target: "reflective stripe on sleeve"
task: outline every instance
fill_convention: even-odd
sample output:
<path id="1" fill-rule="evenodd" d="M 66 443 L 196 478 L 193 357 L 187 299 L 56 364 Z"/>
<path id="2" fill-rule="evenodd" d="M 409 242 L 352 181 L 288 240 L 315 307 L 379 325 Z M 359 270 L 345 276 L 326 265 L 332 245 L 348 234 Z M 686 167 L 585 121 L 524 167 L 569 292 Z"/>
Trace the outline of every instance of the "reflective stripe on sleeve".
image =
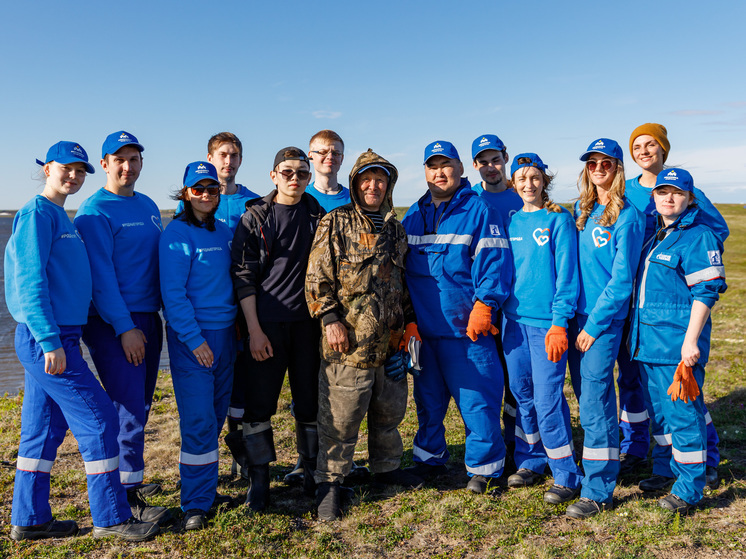
<path id="1" fill-rule="evenodd" d="M 501 248 L 505 249 L 509 248 L 509 244 L 507 239 L 503 237 L 498 238 L 483 238 L 478 241 L 474 256 L 478 255 L 480 251 L 484 248 Z"/>
<path id="2" fill-rule="evenodd" d="M 684 464 L 694 464 L 705 463 L 707 458 L 707 450 L 687 451 L 680 451 L 673 447 L 672 450 L 673 457 L 676 462 Z"/>
<path id="3" fill-rule="evenodd" d="M 408 235 L 408 243 L 411 245 L 444 244 L 461 245 L 470 245 L 474 236 L 470 235 L 456 234 L 430 234 L 428 235 L 419 236 L 413 235 Z"/>
<path id="4" fill-rule="evenodd" d="M 20 456 L 17 458 L 16 467 L 17 469 L 23 471 L 31 472 L 50 473 L 53 465 L 54 465 L 54 461 L 39 459 L 26 458 Z"/>
<path id="5" fill-rule="evenodd" d="M 684 276 L 688 286 L 691 286 L 701 282 L 708 281 L 720 278 L 725 279 L 725 273 L 724 266 L 712 266 Z"/>
<path id="6" fill-rule="evenodd" d="M 545 446 L 545 451 L 548 458 L 556 460 L 572 456 L 572 450 L 571 445 L 568 444 L 558 448 L 552 449 Z"/>
<path id="7" fill-rule="evenodd" d="M 539 432 L 527 434 L 518 426 L 516 426 L 516 436 L 527 443 L 532 445 L 537 443 L 541 441 L 541 437 Z"/>
<path id="8" fill-rule="evenodd" d="M 672 444 L 672 437 L 670 433 L 669 434 L 659 435 L 654 435 L 654 439 L 656 443 L 660 446 L 671 446 Z"/>

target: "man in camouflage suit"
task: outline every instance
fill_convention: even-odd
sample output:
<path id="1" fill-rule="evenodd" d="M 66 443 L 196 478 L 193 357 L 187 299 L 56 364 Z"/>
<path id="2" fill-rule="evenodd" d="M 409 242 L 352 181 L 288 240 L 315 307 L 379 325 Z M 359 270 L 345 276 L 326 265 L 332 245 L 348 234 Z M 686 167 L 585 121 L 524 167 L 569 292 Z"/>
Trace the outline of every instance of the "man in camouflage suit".
<path id="1" fill-rule="evenodd" d="M 351 203 L 328 214 L 321 220 L 314 239 L 306 279 L 306 298 L 311 314 L 322 321 L 322 358 L 319 382 L 319 409 L 318 418 L 319 450 L 315 480 L 319 484 L 317 502 L 320 521 L 340 518 L 340 484 L 349 473 L 362 418 L 368 413 L 369 461 L 376 482 L 418 487 L 423 480 L 400 469 L 403 446 L 398 427 L 405 415 L 408 392 L 406 375 L 388 376 L 384 365 L 401 356 L 398 350 L 412 337 L 419 339 L 404 277 L 404 263 L 407 250 L 407 236 L 393 209 L 392 192 L 398 176 L 397 168 L 369 149 L 358 158 L 350 174 Z"/>

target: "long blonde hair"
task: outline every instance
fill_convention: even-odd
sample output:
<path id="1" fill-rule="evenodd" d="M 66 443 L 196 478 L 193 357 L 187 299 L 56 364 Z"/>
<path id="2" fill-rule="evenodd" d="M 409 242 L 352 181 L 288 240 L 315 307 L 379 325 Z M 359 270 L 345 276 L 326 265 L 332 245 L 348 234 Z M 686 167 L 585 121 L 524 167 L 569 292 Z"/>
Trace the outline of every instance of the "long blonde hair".
<path id="1" fill-rule="evenodd" d="M 616 173 L 609 192 L 609 199 L 604 211 L 597 221 L 600 226 L 609 227 L 616 222 L 625 203 L 625 175 L 622 161 L 615 158 L 616 164 Z M 576 219 L 576 226 L 579 231 L 584 230 L 588 218 L 598 198 L 597 188 L 591 181 L 586 163 L 579 176 L 578 183 L 580 194 L 578 199 L 580 214 Z"/>

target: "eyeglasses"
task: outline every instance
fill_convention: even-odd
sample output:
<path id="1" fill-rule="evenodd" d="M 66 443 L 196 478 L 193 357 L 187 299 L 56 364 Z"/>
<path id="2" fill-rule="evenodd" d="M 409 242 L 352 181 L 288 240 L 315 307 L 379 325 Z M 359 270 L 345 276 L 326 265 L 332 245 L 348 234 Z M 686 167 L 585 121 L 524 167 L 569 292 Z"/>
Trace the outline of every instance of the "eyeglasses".
<path id="1" fill-rule="evenodd" d="M 219 195 L 220 191 L 220 186 L 211 186 L 207 187 L 203 186 L 191 186 L 190 188 L 192 195 L 199 197 L 203 195 L 205 191 L 211 196 L 215 196 Z"/>
<path id="2" fill-rule="evenodd" d="M 323 161 L 330 153 L 333 159 L 338 159 L 342 157 L 343 153 L 339 151 L 335 150 L 314 150 L 309 153 L 314 153 L 319 155 Z"/>
<path id="3" fill-rule="evenodd" d="M 283 170 L 278 172 L 284 179 L 289 181 L 294 175 L 301 181 L 305 180 L 309 178 L 311 173 L 306 170 L 298 170 L 294 171 L 289 169 Z"/>
<path id="4" fill-rule="evenodd" d="M 595 172 L 596 168 L 600 164 L 602 171 L 609 171 L 615 163 L 609 159 L 604 159 L 602 160 L 591 160 L 587 161 L 586 165 L 588 169 L 591 173 Z"/>

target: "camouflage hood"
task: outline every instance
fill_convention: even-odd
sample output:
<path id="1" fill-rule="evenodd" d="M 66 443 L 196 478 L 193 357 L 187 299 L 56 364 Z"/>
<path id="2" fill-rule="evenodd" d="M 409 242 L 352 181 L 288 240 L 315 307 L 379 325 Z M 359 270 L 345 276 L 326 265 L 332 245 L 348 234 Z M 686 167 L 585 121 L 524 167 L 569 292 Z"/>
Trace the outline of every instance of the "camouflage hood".
<path id="1" fill-rule="evenodd" d="M 398 178 L 398 172 L 395 166 L 374 152 L 369 148 L 366 152 L 360 155 L 356 161 L 349 175 L 349 184 L 351 199 L 356 208 L 360 209 L 360 201 L 358 197 L 358 192 L 354 185 L 354 180 L 361 170 L 371 165 L 375 165 L 385 168 L 389 173 L 389 179 L 386 196 L 379 210 L 385 219 L 393 210 L 393 189 Z"/>

